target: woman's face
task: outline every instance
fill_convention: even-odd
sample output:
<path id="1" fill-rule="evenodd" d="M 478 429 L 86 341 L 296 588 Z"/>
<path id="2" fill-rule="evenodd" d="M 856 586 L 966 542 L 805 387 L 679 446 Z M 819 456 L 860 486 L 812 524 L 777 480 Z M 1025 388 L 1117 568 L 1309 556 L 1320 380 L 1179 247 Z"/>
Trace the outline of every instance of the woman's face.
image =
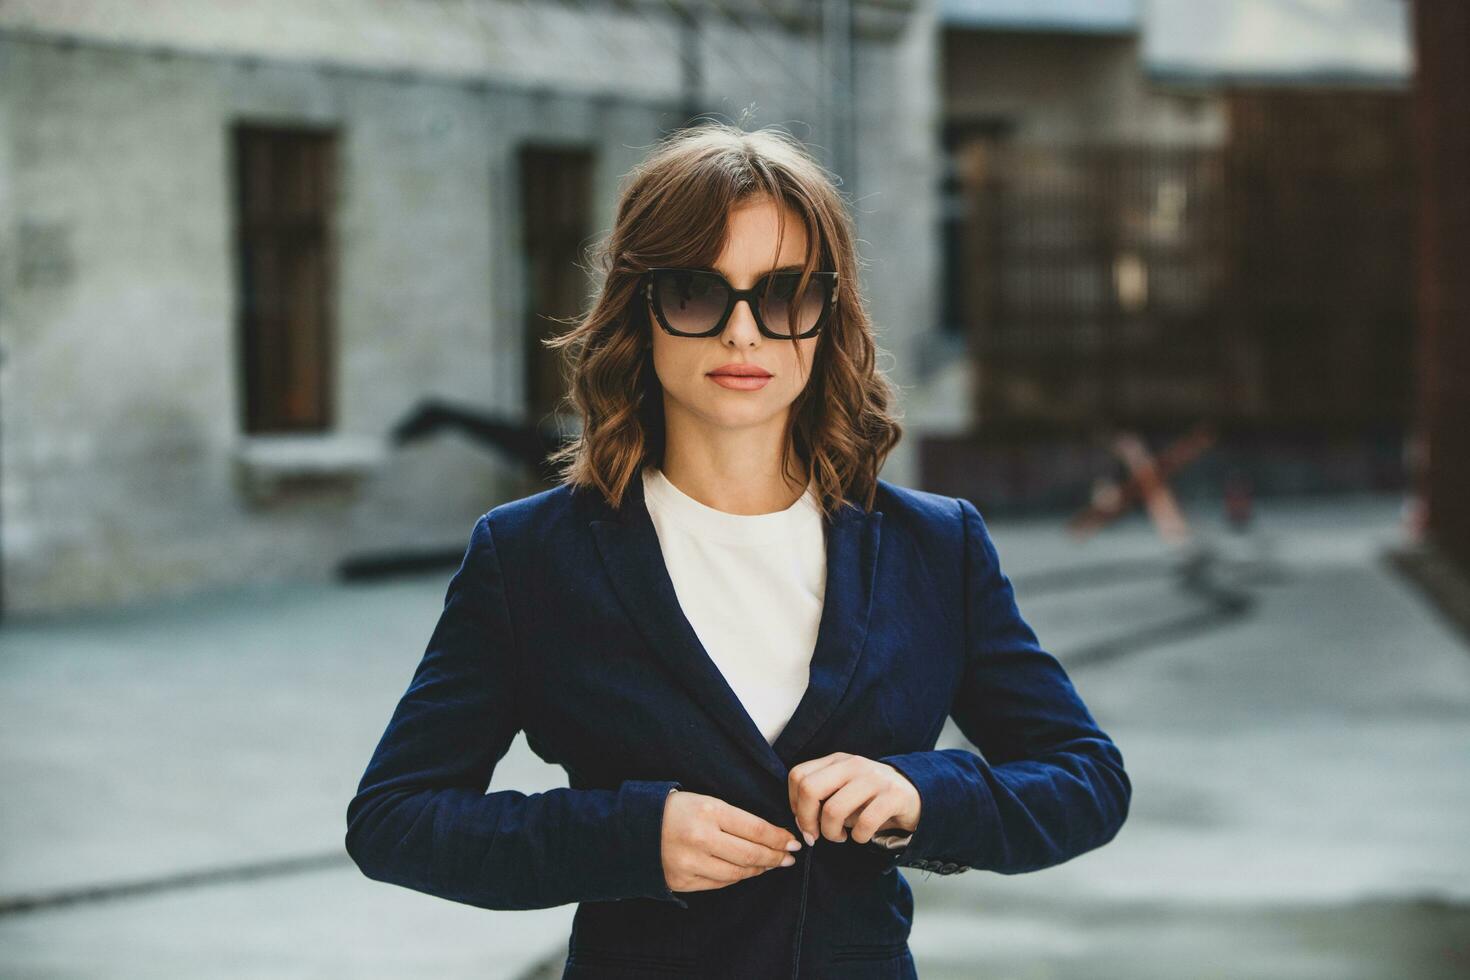
<path id="1" fill-rule="evenodd" d="M 654 367 L 664 393 L 665 420 L 671 431 L 692 424 L 724 429 L 769 428 L 779 440 L 790 407 L 808 381 L 818 336 L 796 340 L 768 338 L 760 333 L 748 302 L 738 301 L 721 335 L 698 338 L 672 336 L 660 327 L 649 310 Z M 777 254 L 778 208 L 769 198 L 762 198 L 738 206 L 731 212 L 727 244 L 713 266 L 737 289 L 750 288 L 766 271 L 791 265 L 802 267 L 806 252 L 806 233 L 800 218 L 788 206 L 781 250 Z M 761 387 L 722 385 L 711 374 L 729 364 L 755 365 L 772 375 Z"/>

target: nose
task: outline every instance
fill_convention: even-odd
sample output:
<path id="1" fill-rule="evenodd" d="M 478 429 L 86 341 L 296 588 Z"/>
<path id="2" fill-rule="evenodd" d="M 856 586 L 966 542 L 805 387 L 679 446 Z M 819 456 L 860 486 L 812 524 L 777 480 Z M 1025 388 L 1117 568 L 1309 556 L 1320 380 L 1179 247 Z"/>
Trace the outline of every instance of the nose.
<path id="1" fill-rule="evenodd" d="M 747 299 L 741 298 L 736 304 L 721 336 L 722 342 L 735 346 L 758 346 L 762 338 L 755 320 L 754 313 Z"/>

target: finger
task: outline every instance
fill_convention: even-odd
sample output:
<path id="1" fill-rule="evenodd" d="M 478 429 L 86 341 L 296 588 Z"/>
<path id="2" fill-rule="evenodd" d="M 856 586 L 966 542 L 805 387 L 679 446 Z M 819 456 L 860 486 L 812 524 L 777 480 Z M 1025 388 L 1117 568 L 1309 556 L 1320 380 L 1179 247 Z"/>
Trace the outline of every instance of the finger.
<path id="1" fill-rule="evenodd" d="M 809 844 L 814 842 L 819 831 L 818 819 L 823 797 L 840 783 L 832 778 L 833 769 L 842 761 L 834 755 L 810 761 L 792 769 L 788 777 L 788 794 L 790 806 L 800 831 Z"/>
<path id="2" fill-rule="evenodd" d="M 823 803 L 820 821 L 822 835 L 833 841 L 847 840 L 847 826 L 856 819 L 856 811 L 865 805 L 877 795 L 881 788 L 877 781 L 867 776 L 860 776 L 849 780 Z"/>
<path id="3" fill-rule="evenodd" d="M 702 887 L 723 887 L 736 881 L 771 870 L 765 866 L 751 867 L 735 864 L 705 852 L 696 841 L 691 847 L 681 850 L 677 860 L 672 866 L 674 873 L 671 877 L 680 883 L 679 887 L 671 889 L 676 891 L 691 890 L 684 887 L 684 883 L 694 880 L 709 883 Z"/>
<path id="4" fill-rule="evenodd" d="M 842 757 L 820 768 L 813 769 L 793 777 L 789 782 L 795 785 L 795 799 L 793 810 L 797 823 L 802 832 L 814 839 L 821 834 L 820 818 L 826 800 L 851 778 L 863 760 L 858 757 L 843 753 Z"/>
<path id="5" fill-rule="evenodd" d="M 726 884 L 758 875 L 770 870 L 769 866 L 761 865 L 749 866 L 728 861 L 714 854 L 697 854 L 691 864 L 691 870 L 696 874 Z"/>
<path id="6" fill-rule="evenodd" d="M 723 831 L 767 848 L 785 853 L 789 850 L 788 845 L 797 839 L 790 832 L 734 805 L 726 803 L 715 814 L 717 827 Z"/>
<path id="7" fill-rule="evenodd" d="M 902 800 L 897 793 L 886 791 L 880 791 L 865 804 L 849 815 L 845 822 L 848 828 L 848 839 L 858 843 L 867 843 L 897 815 Z"/>
<path id="8" fill-rule="evenodd" d="M 783 847 L 774 848 L 751 841 L 743 837 L 718 830 L 706 849 L 708 853 L 731 863 L 743 866 L 758 866 L 764 868 L 779 866 L 788 859 L 794 864 L 794 855 Z"/>
<path id="9" fill-rule="evenodd" d="M 787 777 L 788 805 L 794 814 L 798 811 L 798 785 L 817 772 L 849 757 L 848 753 L 839 752 L 803 762 L 791 768 Z"/>

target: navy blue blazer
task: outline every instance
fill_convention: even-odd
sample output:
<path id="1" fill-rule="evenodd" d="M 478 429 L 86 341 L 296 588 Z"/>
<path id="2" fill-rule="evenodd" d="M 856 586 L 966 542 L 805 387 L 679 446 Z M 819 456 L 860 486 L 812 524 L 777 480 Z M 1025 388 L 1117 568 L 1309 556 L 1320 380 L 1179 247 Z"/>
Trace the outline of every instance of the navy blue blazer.
<path id="1" fill-rule="evenodd" d="M 972 869 L 1014 874 L 1053 866 L 1110 841 L 1125 820 L 1132 790 L 1119 750 L 1090 714 L 1063 668 L 1023 619 L 984 520 L 970 501 L 879 482 L 872 511 L 848 504 L 827 523 L 827 581 L 808 688 L 774 745 L 768 743 L 705 650 L 679 605 L 637 478 L 616 510 L 594 490 L 562 486 L 497 506 L 476 521 L 432 636 L 347 808 L 346 848 L 365 876 L 489 910 L 535 909 L 577 902 L 563 978 L 690 977 L 912 978 L 916 975 L 908 944 L 914 899 L 900 867 L 950 875 Z M 714 890 L 673 893 L 662 870 L 661 831 L 666 795 L 674 787 L 716 796 L 801 836 L 788 804 L 787 775 L 797 764 L 839 750 L 891 763 L 918 787 L 922 812 L 911 843 L 902 850 L 823 838 L 795 853 L 796 862 Z M 567 770 L 569 786 L 532 794 L 509 789 L 486 793 L 494 768 L 521 730 L 536 755 Z M 934 749 L 948 715 L 976 748 Z"/>

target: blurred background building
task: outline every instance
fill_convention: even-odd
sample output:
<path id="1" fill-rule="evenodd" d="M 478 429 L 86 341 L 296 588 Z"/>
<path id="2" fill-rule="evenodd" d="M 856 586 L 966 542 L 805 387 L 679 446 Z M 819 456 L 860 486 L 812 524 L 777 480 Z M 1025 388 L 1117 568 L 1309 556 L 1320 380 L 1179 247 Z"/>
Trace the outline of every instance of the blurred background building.
<path id="1" fill-rule="evenodd" d="M 71 4 L 0 2 L 0 379 L 0 610 L 61 610 L 253 581 L 317 578 L 458 554 L 466 516 L 547 484 L 534 463 L 566 428 L 553 411 L 564 389 L 558 360 L 539 342 L 586 306 L 585 249 L 607 228 L 618 179 L 658 137 L 703 113 L 794 130 L 840 176 L 856 216 L 885 366 L 901 387 L 908 434 L 884 476 L 978 501 L 991 512 L 1077 508 L 1122 465 L 1110 443 L 1123 431 L 1160 446 L 1203 424 L 1214 448 L 1172 477 L 1178 493 L 1212 499 L 1228 480 L 1262 494 L 1370 489 L 1415 492 L 1416 521 L 1429 526 L 1428 492 L 1408 484 L 1429 443 L 1410 438 L 1416 404 L 1438 405 L 1414 379 L 1416 303 L 1440 296 L 1415 271 L 1437 200 L 1416 185 L 1409 6 L 1389 0 L 401 0 L 304 0 L 201 6 L 179 0 Z M 1435 344 L 1466 331 L 1441 303 Z M 1436 494 L 1442 516 L 1465 477 Z"/>
<path id="2" fill-rule="evenodd" d="M 844 179 L 870 265 L 866 284 L 887 346 L 900 352 L 933 320 L 926 272 L 933 262 L 932 36 L 910 0 L 630 0 L 478 0 L 474 2 L 293 0 L 207 6 L 187 0 L 60 3 L 0 3 L 0 165 L 4 369 L 0 409 L 4 609 L 37 611 L 118 602 L 252 580 L 331 576 L 344 561 L 421 551 L 426 541 L 460 553 L 468 518 L 536 486 L 521 458 L 449 429 L 406 444 L 392 438 L 403 427 L 421 431 L 427 402 L 514 426 L 544 422 L 564 389 L 555 357 L 538 342 L 584 305 L 592 285 L 582 264 L 587 246 L 609 226 L 617 181 L 660 136 L 700 113 L 789 127 Z"/>
<path id="3" fill-rule="evenodd" d="M 923 437 L 923 483 L 1004 507 L 1055 510 L 1085 497 L 1088 482 L 1112 464 L 1104 437 L 1121 427 L 1164 441 L 1203 421 L 1217 432 L 1216 450 L 1177 477 L 1182 493 L 1210 492 L 1232 471 L 1247 471 L 1258 493 L 1398 486 L 1410 398 L 1413 226 L 1408 43 L 1404 9 L 1391 4 L 1227 3 L 1047 3 L 944 0 L 943 38 L 946 253 L 944 326 L 974 367 L 958 433 Z"/>

